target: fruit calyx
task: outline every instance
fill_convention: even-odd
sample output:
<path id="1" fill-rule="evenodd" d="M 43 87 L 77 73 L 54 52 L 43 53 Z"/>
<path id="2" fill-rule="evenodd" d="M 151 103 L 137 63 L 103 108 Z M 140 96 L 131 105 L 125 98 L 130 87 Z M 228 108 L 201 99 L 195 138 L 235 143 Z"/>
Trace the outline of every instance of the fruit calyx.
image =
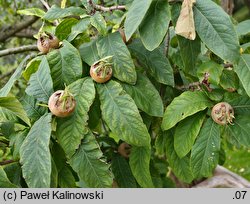
<path id="1" fill-rule="evenodd" d="M 229 103 L 225 102 L 219 102 L 221 103 L 217 103 L 212 109 L 211 115 L 213 120 L 218 124 L 223 125 L 229 124 L 233 124 L 234 115 L 234 111 L 232 107 Z"/>
<path id="2" fill-rule="evenodd" d="M 106 57 L 101 59 L 96 62 L 91 66 L 90 71 L 90 75 L 94 81 L 96 81 L 98 83 L 104 83 L 110 79 L 112 75 L 112 69 L 113 63 L 111 62 L 112 58 L 112 56 L 108 56 Z"/>
<path id="3" fill-rule="evenodd" d="M 66 86 L 65 90 L 59 90 L 55 92 L 50 96 L 48 104 L 49 108 L 53 115 L 55 115 L 58 117 L 66 117 L 70 115 L 75 110 L 76 102 L 73 96 L 69 91 L 67 87 Z"/>

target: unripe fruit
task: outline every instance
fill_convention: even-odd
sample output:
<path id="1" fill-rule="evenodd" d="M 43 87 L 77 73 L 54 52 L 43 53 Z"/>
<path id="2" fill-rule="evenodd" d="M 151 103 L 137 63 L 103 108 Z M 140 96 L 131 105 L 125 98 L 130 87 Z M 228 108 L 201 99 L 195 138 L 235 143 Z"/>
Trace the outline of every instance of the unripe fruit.
<path id="1" fill-rule="evenodd" d="M 70 115 L 75 110 L 76 102 L 72 94 L 70 94 L 66 89 L 64 90 L 59 90 L 52 94 L 49 99 L 48 104 L 50 110 L 52 114 L 58 117 L 66 117 Z"/>
<path id="2" fill-rule="evenodd" d="M 90 75 L 94 81 L 96 81 L 98 83 L 104 83 L 108 81 L 112 76 L 112 63 L 110 62 L 112 57 L 113 56 L 109 56 L 104 58 L 103 58 L 93 64 L 90 69 Z"/>
<path id="3" fill-rule="evenodd" d="M 231 105 L 226 102 L 221 102 L 217 104 L 212 108 L 212 110 L 211 115 L 213 120 L 218 124 L 222 125 L 231 124 L 232 124 L 234 118 L 234 111 Z"/>
<path id="4" fill-rule="evenodd" d="M 120 144 L 118 148 L 118 153 L 125 158 L 129 158 L 129 157 L 131 150 L 131 146 L 128 144 L 124 142 Z"/>

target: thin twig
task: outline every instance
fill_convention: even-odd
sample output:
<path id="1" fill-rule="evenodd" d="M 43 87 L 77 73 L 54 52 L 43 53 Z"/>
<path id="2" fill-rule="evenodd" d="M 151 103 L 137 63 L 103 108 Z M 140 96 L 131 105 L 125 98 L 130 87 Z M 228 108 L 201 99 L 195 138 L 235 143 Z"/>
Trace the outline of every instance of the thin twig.
<path id="1" fill-rule="evenodd" d="M 44 6 L 48 11 L 50 8 L 49 4 L 45 1 L 44 0 L 40 0 L 40 1 Z"/>
<path id="2" fill-rule="evenodd" d="M 105 12 L 110 12 L 114 10 L 126 10 L 126 6 L 124 5 L 118 5 L 109 7 L 105 7 L 100 5 L 95 4 L 92 0 L 88 0 L 89 5 L 95 9 L 98 10 Z"/>
<path id="3" fill-rule="evenodd" d="M 12 54 L 23 53 L 21 52 L 32 51 L 38 51 L 37 45 L 25 45 L 27 46 L 23 46 L 15 48 L 11 48 L 3 50 L 0 51 L 0 57 Z"/>
<path id="4" fill-rule="evenodd" d="M 13 160 L 6 160 L 1 162 L 0 163 L 1 166 L 4 165 L 16 162 Z"/>

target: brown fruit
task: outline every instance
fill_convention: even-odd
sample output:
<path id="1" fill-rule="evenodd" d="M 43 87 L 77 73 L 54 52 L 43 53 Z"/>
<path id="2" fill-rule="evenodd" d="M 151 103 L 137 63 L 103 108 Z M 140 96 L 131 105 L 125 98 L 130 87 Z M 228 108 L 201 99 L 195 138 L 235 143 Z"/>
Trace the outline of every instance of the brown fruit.
<path id="1" fill-rule="evenodd" d="M 234 111 L 231 105 L 226 102 L 219 102 L 221 103 L 217 103 L 212 109 L 211 115 L 213 120 L 218 124 L 222 125 L 231 124 L 232 124 L 234 118 Z"/>
<path id="2" fill-rule="evenodd" d="M 37 46 L 39 51 L 45 54 L 47 54 L 51 49 L 55 49 L 59 47 L 59 41 L 57 37 L 47 32 L 45 32 L 41 34 L 40 35 L 37 41 Z"/>
<path id="3" fill-rule="evenodd" d="M 53 93 L 50 97 L 48 103 L 49 108 L 52 114 L 58 117 L 66 117 L 72 114 L 73 111 L 75 110 L 76 102 L 72 94 L 70 94 L 67 89 L 63 90 L 59 90 Z"/>
<path id="4" fill-rule="evenodd" d="M 125 158 L 129 158 L 129 157 L 131 150 L 131 146 L 128 144 L 124 142 L 120 144 L 118 148 L 118 153 Z"/>
<path id="5" fill-rule="evenodd" d="M 90 69 L 90 75 L 94 81 L 96 81 L 98 83 L 104 83 L 108 81 L 112 76 L 112 63 L 110 62 L 112 57 L 110 56 L 109 56 L 102 59 L 101 59 L 93 64 Z"/>

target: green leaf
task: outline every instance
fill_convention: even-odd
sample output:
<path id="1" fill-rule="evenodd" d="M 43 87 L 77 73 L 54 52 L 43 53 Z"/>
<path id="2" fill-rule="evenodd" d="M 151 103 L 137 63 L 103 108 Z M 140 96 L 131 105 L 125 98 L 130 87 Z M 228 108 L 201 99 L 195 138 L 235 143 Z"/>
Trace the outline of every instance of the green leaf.
<path id="1" fill-rule="evenodd" d="M 210 118 L 205 122 L 193 147 L 191 153 L 191 163 L 193 174 L 194 174 L 196 178 L 204 177 L 208 177 L 212 175 L 214 168 L 217 166 L 219 158 L 220 144 L 221 140 L 220 136 L 220 132 L 219 125 L 217 124 Z"/>
<path id="2" fill-rule="evenodd" d="M 220 78 L 222 74 L 223 68 L 224 70 L 223 66 L 212 61 L 206 61 L 208 62 L 204 62 L 198 67 L 197 74 L 199 81 L 201 81 L 203 80 L 206 73 L 210 74 L 209 75 L 208 82 L 215 85 L 218 85 L 220 81 Z"/>
<path id="3" fill-rule="evenodd" d="M 25 91 L 27 94 L 32 96 L 38 100 L 39 101 L 45 102 L 47 103 L 50 96 L 53 92 L 53 83 L 50 74 L 50 70 L 48 62 L 46 58 L 44 56 L 39 66 L 38 71 L 31 75 L 28 85 Z"/>
<path id="4" fill-rule="evenodd" d="M 15 189 L 17 187 L 21 187 L 21 183 L 23 182 L 22 179 L 21 165 L 17 162 L 13 162 L 13 163 L 6 165 L 3 167 L 6 174 L 10 182 L 15 185 Z M 1 184 L 1 180 L 0 182 Z"/>
<path id="5" fill-rule="evenodd" d="M 132 44 L 129 45 L 129 49 L 134 57 L 138 58 L 137 59 L 143 67 L 147 69 L 150 74 L 159 82 L 167 85 L 174 86 L 174 81 L 173 70 L 170 63 L 168 59 L 162 52 L 160 48 L 156 48 L 155 50 L 151 52 L 145 49 L 143 45 L 140 40 L 134 40 Z"/>
<path id="6" fill-rule="evenodd" d="M 71 41 L 75 39 L 78 35 L 82 33 L 86 30 L 87 30 L 90 23 L 90 19 L 89 18 L 85 18 L 80 20 L 79 19 L 78 23 L 72 26 L 70 35 L 69 35 L 67 40 L 70 42 Z"/>
<path id="7" fill-rule="evenodd" d="M 99 60 L 100 58 L 98 54 L 97 46 L 96 44 L 96 40 L 95 40 L 91 41 L 92 42 L 82 44 L 79 48 L 80 53 L 82 60 L 88 64 L 90 66 Z"/>
<path id="8" fill-rule="evenodd" d="M 19 160 L 20 158 L 20 149 L 22 145 L 24 140 L 28 134 L 29 133 L 29 129 L 24 129 L 23 131 L 19 131 L 14 133 L 14 134 L 11 135 L 10 140 L 10 145 L 12 149 L 13 153 L 13 159 L 15 160 Z"/>
<path id="9" fill-rule="evenodd" d="M 129 157 L 129 164 L 132 172 L 136 180 L 141 187 L 147 188 L 151 188 L 154 186 L 152 180 L 149 169 L 149 167 L 151 152 L 150 147 L 139 147 L 133 146 L 132 149 L 131 153 Z"/>
<path id="10" fill-rule="evenodd" d="M 65 165 L 59 172 L 58 177 L 58 183 L 61 188 L 75 188 L 76 186 L 75 179 L 69 167 Z"/>
<path id="11" fill-rule="evenodd" d="M 247 34 L 250 33 L 250 29 L 249 24 L 250 24 L 250 20 L 245 20 L 243 21 L 238 24 L 237 23 L 236 29 L 238 36 L 242 36 Z"/>
<path id="12" fill-rule="evenodd" d="M 26 124 L 30 126 L 30 121 L 20 102 L 14 97 L 0 97 L 0 107 L 1 109 L 6 110 L 12 114 L 15 115 L 25 122 Z"/>
<path id="13" fill-rule="evenodd" d="M 4 97 L 8 95 L 11 89 L 14 84 L 20 77 L 22 73 L 23 67 L 24 69 L 25 64 L 31 57 L 32 56 L 27 56 L 19 65 L 8 81 L 5 85 L 5 86 L 1 88 L 0 93 L 0 97 Z"/>
<path id="14" fill-rule="evenodd" d="M 169 5 L 167 1 L 157 0 L 153 0 L 139 28 L 140 36 L 143 43 L 146 48 L 147 49 L 151 51 L 158 47 L 160 47 L 159 46 L 163 40 L 167 32 L 170 20 L 170 14 Z"/>
<path id="15" fill-rule="evenodd" d="M 132 174 L 130 167 L 126 159 L 121 156 L 118 154 L 114 154 L 112 158 L 112 165 L 111 163 L 112 170 L 113 174 L 114 172 L 115 179 L 117 182 L 119 187 L 122 188 L 136 188 L 137 186 L 135 179 Z"/>
<path id="16" fill-rule="evenodd" d="M 241 96 L 239 95 L 237 96 L 233 99 L 226 101 L 233 107 L 235 114 L 240 115 L 250 115 L 250 98 L 247 96 Z"/>
<path id="17" fill-rule="evenodd" d="M 97 89 L 100 99 L 101 104 L 102 116 L 104 120 L 113 133 L 121 139 L 125 141 L 129 144 L 139 146 L 149 146 L 150 142 L 150 136 L 144 123 L 143 122 L 138 110 L 133 100 L 122 88 L 120 84 L 112 80 L 105 84 L 97 84 Z"/>
<path id="18" fill-rule="evenodd" d="M 2 167 L 1 165 L 0 168 L 0 188 L 17 188 L 19 187 L 11 183 L 6 174 L 3 168 Z"/>
<path id="19" fill-rule="evenodd" d="M 79 79 L 79 80 L 69 85 L 69 90 L 74 96 L 77 104 L 75 110 L 71 116 L 64 118 L 57 118 L 57 127 L 56 136 L 60 145 L 64 150 L 68 158 L 72 156 L 81 143 L 81 141 L 88 130 L 87 126 L 88 116 L 89 109 L 93 102 L 95 97 L 95 88 L 92 79 L 88 78 Z"/>
<path id="20" fill-rule="evenodd" d="M 50 187 L 53 188 L 57 188 L 58 186 L 58 172 L 55 162 L 51 156 L 51 168 L 50 183 Z"/>
<path id="21" fill-rule="evenodd" d="M 69 163 L 80 178 L 82 180 L 86 183 L 88 187 L 97 188 L 111 187 L 113 179 L 112 173 L 111 173 L 109 169 L 109 165 L 102 159 L 103 155 L 98 144 L 95 139 L 94 135 L 90 132 L 85 135 L 83 140 L 82 143 L 77 151 L 74 155 L 70 160 Z"/>
<path id="22" fill-rule="evenodd" d="M 82 8 L 78 7 L 73 7 L 73 6 L 66 8 L 63 9 L 55 5 L 53 5 L 47 12 L 44 16 L 43 19 L 47 20 L 51 20 L 52 21 L 57 19 L 62 18 L 69 16 L 80 16 L 85 14 L 85 12 Z"/>
<path id="23" fill-rule="evenodd" d="M 43 115 L 47 112 L 48 109 L 45 107 L 39 106 L 37 103 L 37 102 L 34 97 L 30 96 L 26 94 L 20 99 L 20 101 L 29 118 L 35 121 L 36 120 L 37 120 Z"/>
<path id="24" fill-rule="evenodd" d="M 17 13 L 23 15 L 27 15 L 36 16 L 42 18 L 45 14 L 45 13 L 42 9 L 36 8 L 28 8 L 26 9 L 18 10 Z"/>
<path id="25" fill-rule="evenodd" d="M 78 21 L 78 20 L 74 18 L 68 18 L 64 20 L 56 27 L 55 34 L 58 38 L 58 39 L 62 41 L 63 40 L 68 39 L 66 38 L 70 35 L 72 27 L 79 22 Z"/>
<path id="26" fill-rule="evenodd" d="M 166 155 L 168 159 L 169 164 L 172 170 L 177 177 L 179 179 L 186 183 L 192 183 L 190 182 L 194 179 L 193 174 L 191 170 L 190 158 L 187 156 L 180 158 L 178 156 L 174 148 L 174 138 L 171 132 L 169 131 L 164 135 L 166 138 Z"/>
<path id="27" fill-rule="evenodd" d="M 55 90 L 56 89 L 62 89 L 64 88 L 64 84 L 68 85 L 81 78 L 82 74 L 82 63 L 80 55 L 78 51 L 75 47 L 65 40 L 63 42 L 63 47 L 48 54 L 47 57 L 51 70 L 51 74 L 53 81 Z"/>
<path id="28" fill-rule="evenodd" d="M 24 79 L 28 81 L 33 73 L 35 73 L 38 69 L 41 62 L 41 60 L 43 56 L 39 56 L 34 58 L 27 64 L 27 65 L 25 69 L 22 74 L 22 75 L 24 78 Z"/>
<path id="29" fill-rule="evenodd" d="M 220 84 L 223 88 L 224 89 L 233 91 L 239 88 L 239 79 L 237 75 L 234 70 L 230 70 L 224 69 L 221 76 L 220 83 Z"/>
<path id="30" fill-rule="evenodd" d="M 50 139 L 51 133 L 51 114 L 45 114 L 38 120 L 34 124 L 30 130 L 22 145 L 20 149 L 20 160 L 22 167 L 23 176 L 29 188 L 50 188 L 51 162 L 51 158 L 49 146 Z"/>
<path id="31" fill-rule="evenodd" d="M 249 115 L 238 115 L 234 121 L 232 122 L 234 123 L 233 125 L 229 125 L 226 127 L 229 132 L 231 138 L 237 142 L 236 144 L 239 144 L 245 147 L 249 148 L 250 146 L 250 137 L 249 132 L 250 130 Z"/>
<path id="32" fill-rule="evenodd" d="M 191 150 L 196 138 L 198 135 L 200 130 L 206 114 L 204 112 L 200 112 L 192 116 L 190 116 L 179 123 L 175 130 L 174 139 L 174 145 L 175 151 L 180 158 L 181 158 L 188 154 L 189 151 Z"/>
<path id="33" fill-rule="evenodd" d="M 146 0 L 140 1 L 136 0 L 138 1 L 133 1 L 131 6 L 130 7 L 126 16 L 125 23 L 124 22 L 125 33 L 126 39 L 129 40 L 133 34 L 137 29 L 141 23 L 147 12 L 147 11 L 149 8 L 152 1 L 153 0 Z"/>
<path id="34" fill-rule="evenodd" d="M 113 73 L 114 77 L 115 77 L 121 81 L 126 82 L 131 84 L 135 84 L 136 82 L 136 73 L 134 64 L 130 54 L 119 33 L 120 32 L 115 32 L 117 33 L 112 33 L 106 36 L 107 37 L 100 38 L 97 42 L 97 49 L 100 57 L 102 58 L 108 56 L 113 56 L 112 61 L 113 59 Z"/>
<path id="35" fill-rule="evenodd" d="M 96 12 L 92 17 L 91 15 L 90 21 L 92 25 L 93 26 L 94 26 L 101 35 L 105 35 L 107 32 L 107 27 L 106 22 L 103 16 L 98 12 Z"/>
<path id="36" fill-rule="evenodd" d="M 152 116 L 161 117 L 163 116 L 163 103 L 161 98 L 158 92 L 155 88 L 154 86 L 147 77 L 141 74 L 138 74 L 138 76 L 137 81 L 135 85 L 130 85 L 125 83 L 121 83 L 125 91 L 132 97 L 136 104 L 138 108 L 150 115 Z M 155 99 L 153 100 L 148 100 L 150 99 Z"/>
<path id="37" fill-rule="evenodd" d="M 201 51 L 201 43 L 199 38 L 197 36 L 195 40 L 189 40 L 185 38 L 178 35 L 177 38 L 179 43 L 180 49 L 180 53 L 184 66 L 184 70 L 187 74 L 188 73 L 194 74 L 195 72 L 197 58 Z"/>
<path id="38" fill-rule="evenodd" d="M 166 109 L 166 110 L 164 114 L 162 125 L 162 130 L 167 130 L 171 128 L 177 124 L 180 121 L 191 115 L 192 115 L 209 107 L 213 105 L 212 103 L 203 92 L 197 91 L 194 92 L 189 91 L 182 93 L 180 96 L 176 97 Z"/>
<path id="39" fill-rule="evenodd" d="M 240 54 L 240 49 L 237 35 L 234 27 L 229 16 L 224 11 L 222 8 L 212 1 L 197 0 L 193 8 L 194 12 L 195 26 L 197 32 L 200 38 L 206 45 L 209 49 L 224 60 L 232 62 L 237 62 L 239 58 Z M 219 18 L 216 17 L 219 16 Z"/>
<path id="40" fill-rule="evenodd" d="M 156 155 L 163 156 L 165 156 L 166 150 L 166 144 L 167 140 L 166 138 L 168 137 L 167 133 L 168 135 L 168 131 L 159 131 L 159 133 L 158 133 L 155 141 L 155 145 Z"/>
<path id="41" fill-rule="evenodd" d="M 249 81 L 250 75 L 250 55 L 248 54 L 244 54 L 242 55 L 241 56 L 238 64 L 235 68 L 235 71 L 237 74 L 245 90 L 249 97 L 250 95 L 250 85 Z"/>

